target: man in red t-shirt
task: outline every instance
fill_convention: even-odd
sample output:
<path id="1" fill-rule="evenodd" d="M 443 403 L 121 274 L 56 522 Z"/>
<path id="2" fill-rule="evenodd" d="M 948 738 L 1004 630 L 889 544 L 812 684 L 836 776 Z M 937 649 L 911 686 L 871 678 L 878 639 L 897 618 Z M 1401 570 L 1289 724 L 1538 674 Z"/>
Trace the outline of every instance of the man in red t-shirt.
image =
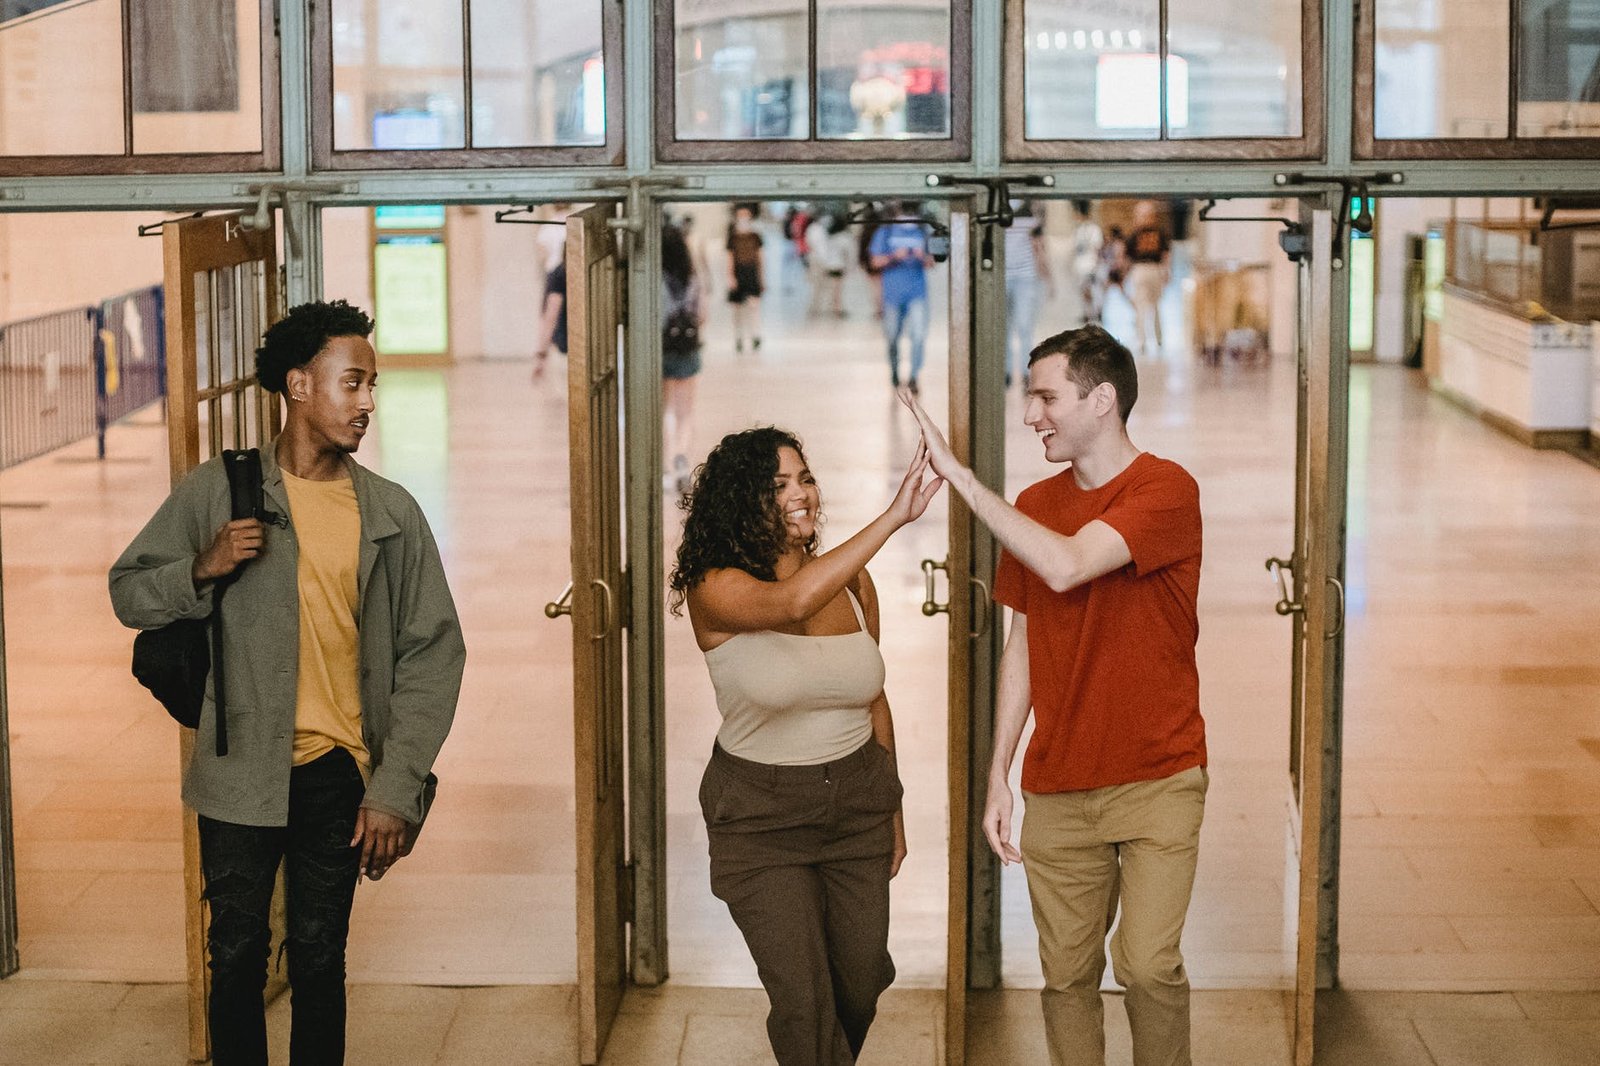
<path id="1" fill-rule="evenodd" d="M 1025 422 L 1040 435 L 1047 459 L 1071 467 L 1025 490 L 1012 508 L 956 460 L 938 429 L 909 397 L 929 445 L 932 464 L 1004 546 L 993 596 L 1015 612 L 1000 667 L 995 737 L 984 820 L 987 841 L 1002 861 L 1025 864 L 1040 941 L 1048 1045 L 1053 1066 L 1097 1066 L 1105 1061 L 1100 985 L 1107 935 L 1121 908 L 1111 952 L 1116 979 L 1124 986 L 1136 1066 L 1189 1066 L 1189 986 L 1179 946 L 1195 873 L 1208 774 L 1195 653 L 1202 521 L 1196 482 L 1180 465 L 1140 451 L 1127 436 L 1126 420 L 1138 394 L 1133 356 L 1103 329 L 1092 325 L 1053 336 L 1032 350 Z M 1011 841 L 1013 801 L 1008 774 L 1031 707 L 1037 722 L 1021 771 L 1027 814 L 1018 848 Z"/>

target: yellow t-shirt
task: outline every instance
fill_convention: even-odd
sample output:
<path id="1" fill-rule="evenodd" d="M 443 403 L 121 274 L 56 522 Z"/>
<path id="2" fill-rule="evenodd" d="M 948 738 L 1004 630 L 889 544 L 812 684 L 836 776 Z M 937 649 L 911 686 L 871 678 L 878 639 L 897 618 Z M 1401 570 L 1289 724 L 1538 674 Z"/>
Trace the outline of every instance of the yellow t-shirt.
<path id="1" fill-rule="evenodd" d="M 293 765 L 304 765 L 338 746 L 352 753 L 365 774 L 371 762 L 362 735 L 359 677 L 359 639 L 356 621 L 360 540 L 360 514 L 352 481 L 346 478 L 330 481 L 311 481 L 282 472 L 298 543 L 299 659 Z"/>

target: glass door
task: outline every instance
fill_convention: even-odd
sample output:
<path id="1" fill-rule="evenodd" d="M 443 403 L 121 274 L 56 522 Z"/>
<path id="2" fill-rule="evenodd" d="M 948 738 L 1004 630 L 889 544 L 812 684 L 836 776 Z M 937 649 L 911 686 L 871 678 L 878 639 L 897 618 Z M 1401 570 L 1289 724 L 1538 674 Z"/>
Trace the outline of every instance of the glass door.
<path id="1" fill-rule="evenodd" d="M 279 397 L 261 388 L 254 377 L 254 354 L 267 327 L 281 315 L 274 228 L 248 229 L 239 213 L 169 222 L 163 229 L 164 277 L 167 310 L 168 426 L 171 483 L 174 487 L 202 462 L 228 449 L 258 448 L 276 436 L 281 417 Z M 207 914 L 195 811 L 185 809 L 183 837 L 190 1058 L 206 1062 L 210 1057 L 207 1005 L 211 981 L 206 955 Z M 272 907 L 272 941 L 282 944 L 284 925 L 282 868 Z M 187 766 L 195 743 L 193 729 L 181 729 L 180 759 Z M 284 989 L 286 979 L 276 971 L 269 975 L 267 994 L 269 1000 Z"/>

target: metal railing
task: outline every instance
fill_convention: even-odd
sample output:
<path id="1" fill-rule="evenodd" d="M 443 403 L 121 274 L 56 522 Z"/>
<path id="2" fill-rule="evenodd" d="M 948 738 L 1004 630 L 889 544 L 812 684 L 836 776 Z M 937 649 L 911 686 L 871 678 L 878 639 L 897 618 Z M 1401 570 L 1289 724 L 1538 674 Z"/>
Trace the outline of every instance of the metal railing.
<path id="1" fill-rule="evenodd" d="M 96 342 L 97 396 L 96 423 L 99 456 L 104 459 L 106 428 L 115 422 L 166 396 L 166 361 L 163 287 L 153 286 L 104 301 L 97 310 L 98 317 Z"/>
<path id="2" fill-rule="evenodd" d="M 105 427 L 165 395 L 164 311 L 161 288 L 153 287 L 118 296 L 99 305 L 56 312 L 0 326 L 0 469 L 5 469 L 92 436 L 98 437 L 100 457 L 105 457 Z"/>

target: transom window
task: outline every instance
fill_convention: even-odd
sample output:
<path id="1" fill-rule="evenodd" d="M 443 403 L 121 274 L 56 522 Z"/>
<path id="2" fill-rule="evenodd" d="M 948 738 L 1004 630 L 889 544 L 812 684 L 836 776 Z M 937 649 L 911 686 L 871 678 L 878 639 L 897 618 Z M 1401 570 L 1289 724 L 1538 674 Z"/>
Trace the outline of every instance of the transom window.
<path id="1" fill-rule="evenodd" d="M 619 5 L 599 0 L 332 0 L 319 6 L 313 45 L 317 115 L 315 148 L 318 167 L 415 167 L 617 163 L 621 159 L 620 78 L 606 76 L 621 69 Z"/>
<path id="2" fill-rule="evenodd" d="M 1359 153 L 1368 158 L 1483 157 L 1594 157 L 1600 148 L 1600 0 L 1361 0 L 1363 14 L 1357 39 L 1356 142 Z"/>
<path id="3" fill-rule="evenodd" d="M 1008 0 L 1006 31 L 1007 155 L 1014 159 L 1312 157 L 1321 151 L 1321 8 L 1314 0 L 1118 0 Z"/>
<path id="4" fill-rule="evenodd" d="M 278 51 L 271 27 L 273 0 L 143 0 L 127 4 L 114 0 L 0 0 L 0 176 L 277 170 L 279 166 Z"/>
<path id="5" fill-rule="evenodd" d="M 657 130 L 660 156 L 667 160 L 965 159 L 968 154 L 970 6 L 949 0 L 755 0 L 662 0 L 657 9 L 657 56 L 663 70 L 657 82 Z"/>

